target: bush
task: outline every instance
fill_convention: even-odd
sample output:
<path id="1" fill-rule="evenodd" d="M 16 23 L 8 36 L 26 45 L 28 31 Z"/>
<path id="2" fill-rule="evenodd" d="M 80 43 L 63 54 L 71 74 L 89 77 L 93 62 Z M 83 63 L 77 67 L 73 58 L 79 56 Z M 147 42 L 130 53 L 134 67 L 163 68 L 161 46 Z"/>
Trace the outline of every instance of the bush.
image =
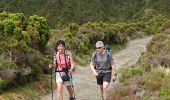
<path id="1" fill-rule="evenodd" d="M 163 24 L 163 29 L 166 30 L 164 29 L 169 29 L 170 27 L 170 20 L 168 20 Z"/>
<path id="2" fill-rule="evenodd" d="M 142 55 L 138 62 L 138 63 L 142 65 L 147 64 L 151 65 L 156 66 L 160 65 L 164 67 L 169 67 L 170 65 L 170 43 L 169 45 L 170 39 L 170 35 L 168 34 L 157 34 L 157 35 L 153 37 L 151 41 L 147 46 L 147 52 L 146 50 L 145 54 Z"/>
<path id="3" fill-rule="evenodd" d="M 79 26 L 75 23 L 71 23 L 70 22 L 69 27 L 70 32 L 77 32 L 79 28 Z"/>
<path id="4" fill-rule="evenodd" d="M 166 98 L 166 99 L 170 98 L 169 95 L 170 97 L 170 83 L 169 85 L 170 81 L 170 75 L 168 72 L 168 75 L 167 73 L 163 79 L 162 86 L 158 91 L 158 96 L 161 98 Z"/>
<path id="5" fill-rule="evenodd" d="M 143 72 L 141 68 L 137 67 L 133 68 L 130 68 L 128 71 L 129 74 L 133 76 L 136 75 L 142 75 Z"/>
<path id="6" fill-rule="evenodd" d="M 15 63 L 9 62 L 5 61 L 7 62 L 2 62 L 2 64 L 0 66 L 0 70 L 2 70 L 12 68 L 17 68 L 17 65 Z"/>
<path id="7" fill-rule="evenodd" d="M 28 68 L 28 66 L 31 67 L 31 71 L 30 75 L 27 76 L 29 77 L 31 81 L 33 80 L 37 80 L 42 73 L 46 68 L 48 66 L 49 60 L 50 59 L 45 58 L 41 53 L 33 49 L 30 49 L 27 55 L 26 56 L 26 60 L 24 62 L 27 66 Z"/>
<path id="8" fill-rule="evenodd" d="M 118 73 L 122 73 L 120 75 L 119 81 L 120 79 L 120 82 L 124 84 L 128 84 L 128 79 L 132 76 L 128 73 L 127 69 L 128 71 L 128 68 L 124 68 L 120 69 L 120 72 Z"/>
<path id="9" fill-rule="evenodd" d="M 169 96 L 170 96 L 170 88 L 165 87 L 161 87 L 159 91 L 158 92 L 158 96 L 162 97 Z"/>
<path id="10" fill-rule="evenodd" d="M 2 55 L 3 51 L 3 50 L 0 46 L 0 55 Z"/>
<path id="11" fill-rule="evenodd" d="M 5 81 L 0 79 L 0 93 L 4 90 L 6 85 Z"/>
<path id="12" fill-rule="evenodd" d="M 142 65 L 142 68 L 144 72 L 150 72 L 151 70 L 151 65 L 146 63 Z"/>
<path id="13" fill-rule="evenodd" d="M 152 92 L 158 90 L 162 87 L 163 81 L 163 79 L 165 76 L 164 72 L 159 68 L 155 68 L 157 69 L 151 69 L 153 70 L 149 73 L 143 76 L 145 77 L 144 80 L 145 78 L 145 83 L 146 83 L 144 87 L 145 89 L 151 91 Z"/>

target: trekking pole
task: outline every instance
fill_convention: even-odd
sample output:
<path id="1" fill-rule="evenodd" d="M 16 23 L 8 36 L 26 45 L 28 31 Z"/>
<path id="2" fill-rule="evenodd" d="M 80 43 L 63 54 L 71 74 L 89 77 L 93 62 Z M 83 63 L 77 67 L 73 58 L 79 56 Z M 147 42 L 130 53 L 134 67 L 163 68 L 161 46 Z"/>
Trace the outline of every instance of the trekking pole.
<path id="1" fill-rule="evenodd" d="M 51 87 L 52 99 L 53 100 L 53 86 L 52 79 L 52 75 L 53 69 L 51 67 Z"/>
<path id="2" fill-rule="evenodd" d="M 72 74 L 70 73 L 71 82 L 72 86 L 74 99 L 76 99 L 75 94 L 73 82 L 72 79 L 73 81 Z"/>

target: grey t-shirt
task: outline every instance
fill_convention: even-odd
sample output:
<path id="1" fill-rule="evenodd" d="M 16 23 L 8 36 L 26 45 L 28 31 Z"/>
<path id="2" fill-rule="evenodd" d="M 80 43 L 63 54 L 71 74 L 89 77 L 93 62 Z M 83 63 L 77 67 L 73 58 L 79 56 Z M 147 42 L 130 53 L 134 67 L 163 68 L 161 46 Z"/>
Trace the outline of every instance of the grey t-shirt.
<path id="1" fill-rule="evenodd" d="M 93 65 L 98 73 L 106 73 L 111 72 L 111 66 L 114 62 L 113 63 L 113 58 L 110 52 L 106 50 L 105 50 L 103 55 L 102 53 L 102 55 L 97 52 L 98 51 L 93 52 L 91 59 L 91 60 L 93 64 Z"/>

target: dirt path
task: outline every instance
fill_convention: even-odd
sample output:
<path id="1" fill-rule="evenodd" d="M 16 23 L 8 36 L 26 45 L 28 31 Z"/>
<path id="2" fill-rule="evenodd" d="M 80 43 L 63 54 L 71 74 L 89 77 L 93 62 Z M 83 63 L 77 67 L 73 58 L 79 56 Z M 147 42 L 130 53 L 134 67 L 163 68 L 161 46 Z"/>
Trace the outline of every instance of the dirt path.
<path id="1" fill-rule="evenodd" d="M 76 97 L 77 99 L 75 100 L 101 100 L 99 87 L 96 84 L 95 76 L 94 78 L 90 69 L 90 67 L 79 67 L 79 65 L 76 71 L 73 75 L 73 78 L 76 80 L 73 80 L 74 82 Z M 114 60 L 116 65 L 116 69 L 119 69 L 121 65 L 125 64 L 130 65 L 134 64 L 140 56 L 141 52 L 142 52 L 147 49 L 146 48 L 147 43 L 151 40 L 151 37 L 148 37 L 146 38 L 134 40 L 129 42 L 126 48 L 119 52 L 113 55 Z M 68 100 L 68 95 L 66 90 L 64 87 L 64 100 Z M 51 94 L 42 98 L 41 100 L 51 100 Z M 109 90 L 110 92 L 113 88 L 113 84 L 112 82 L 109 88 Z M 56 98 L 56 91 L 54 91 L 54 96 L 55 94 L 54 100 L 58 100 Z"/>

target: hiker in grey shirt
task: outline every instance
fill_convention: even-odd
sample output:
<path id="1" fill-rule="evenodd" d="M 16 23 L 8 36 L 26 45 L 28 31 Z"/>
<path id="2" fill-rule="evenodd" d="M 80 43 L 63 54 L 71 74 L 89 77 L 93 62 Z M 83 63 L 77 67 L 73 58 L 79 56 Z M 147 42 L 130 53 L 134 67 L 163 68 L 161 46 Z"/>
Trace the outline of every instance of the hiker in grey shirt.
<path id="1" fill-rule="evenodd" d="M 107 90 L 107 86 L 108 87 L 111 80 L 112 79 L 113 81 L 117 79 L 116 78 L 115 68 L 111 52 L 110 53 L 107 49 L 106 50 L 102 41 L 97 41 L 96 44 L 96 51 L 92 54 L 90 66 L 94 76 L 96 77 L 97 81 L 97 83 L 100 87 L 101 92 L 102 96 L 102 99 L 105 100 L 106 96 L 105 95 L 105 91 Z"/>

